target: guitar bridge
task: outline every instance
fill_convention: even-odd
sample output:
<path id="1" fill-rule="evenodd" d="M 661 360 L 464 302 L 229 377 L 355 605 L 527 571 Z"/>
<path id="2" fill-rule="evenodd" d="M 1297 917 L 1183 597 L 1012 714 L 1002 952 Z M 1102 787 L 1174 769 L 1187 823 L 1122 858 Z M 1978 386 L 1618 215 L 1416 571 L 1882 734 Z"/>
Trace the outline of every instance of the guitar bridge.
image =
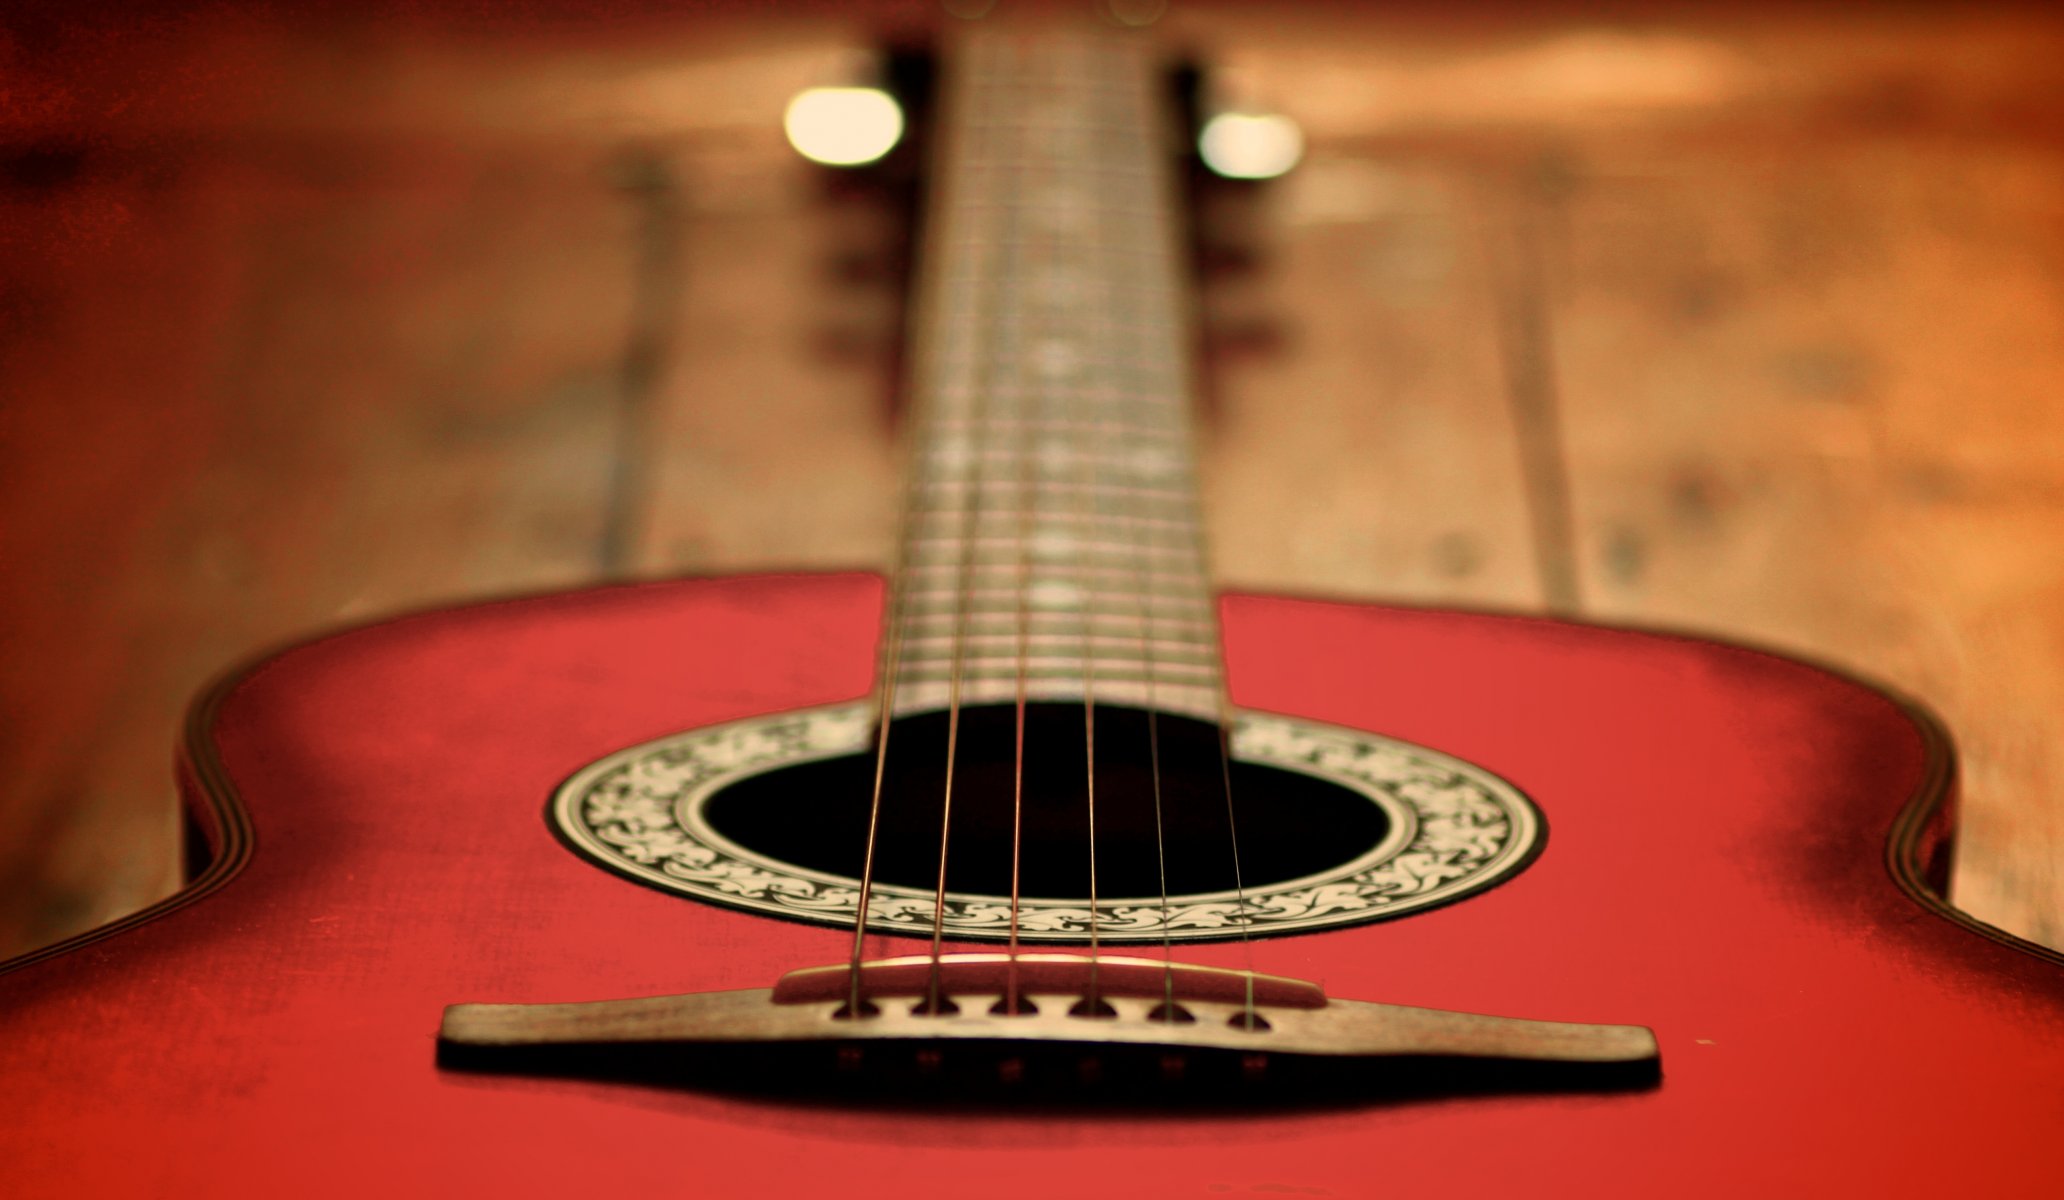
<path id="1" fill-rule="evenodd" d="M 555 1004 L 458 1004 L 446 1009 L 439 1037 L 439 1063 L 451 1068 L 779 1091 L 938 1092 L 960 1098 L 985 1094 L 1129 1095 L 1142 1089 L 1200 1099 L 1231 1085 L 1247 1096 L 1278 1083 L 1303 1098 L 1318 1090 L 1377 1094 L 1622 1088 L 1652 1084 L 1657 1076 L 1657 1042 L 1647 1027 L 1550 1022 L 1328 998 L 1316 984 L 1288 978 L 1136 958 L 1059 955 L 964 954 L 886 959 L 861 964 L 856 1008 L 853 969 L 844 964 L 793 971 L 771 988 Z"/>

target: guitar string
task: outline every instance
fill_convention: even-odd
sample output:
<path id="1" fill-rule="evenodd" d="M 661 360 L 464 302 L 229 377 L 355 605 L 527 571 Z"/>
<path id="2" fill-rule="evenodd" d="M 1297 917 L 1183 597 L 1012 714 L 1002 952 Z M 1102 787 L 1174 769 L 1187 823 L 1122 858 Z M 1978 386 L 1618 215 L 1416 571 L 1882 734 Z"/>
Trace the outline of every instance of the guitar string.
<path id="1" fill-rule="evenodd" d="M 1205 582 L 1212 579 L 1209 544 L 1204 535 L 1194 483 L 1186 500 L 1191 507 L 1188 537 L 1203 598 L 1207 601 L 1210 640 L 1219 657 L 1221 671 L 1216 690 L 1216 745 L 1221 788 L 1225 803 L 1228 850 L 1235 891 L 1234 922 L 1238 931 L 1243 965 L 1243 1004 L 1238 1020 L 1251 1032 L 1261 1024 L 1256 1004 L 1256 975 L 1251 920 L 1245 893 L 1236 810 L 1232 744 L 1235 715 L 1223 669 L 1224 638 L 1216 597 Z M 1158 193 L 1148 208 L 1169 215 L 1160 228 L 1160 288 L 1150 290 L 1162 297 L 1167 307 L 1165 328 L 1176 329 L 1181 320 L 1180 336 L 1171 336 L 1172 350 L 1166 357 L 1179 376 L 1175 394 L 1185 399 L 1198 395 L 1194 309 L 1183 308 L 1180 298 L 1189 294 L 1181 263 L 1187 250 L 1179 220 L 1181 193 L 1173 172 L 1163 171 L 1156 174 Z M 1191 463 L 1199 462 L 1197 424 L 1193 419 L 1184 423 Z M 1158 126 L 1169 119 L 1166 107 L 1149 107 L 1149 120 L 1160 142 L 1167 143 Z"/>
<path id="2" fill-rule="evenodd" d="M 1024 809 L 1024 772 L 1027 753 L 1027 704 L 1030 667 L 1031 610 L 1029 600 L 1031 568 L 1030 551 L 1038 496 L 1034 489 L 1036 456 L 1017 446 L 1017 543 L 1014 549 L 1016 576 L 1015 618 L 1016 624 L 1014 703 L 1010 921 L 1004 1006 L 1007 1016 L 1020 1015 L 1019 959 L 1020 951 Z M 1048 407 L 1035 396 L 1036 415 L 1045 415 Z M 968 552 L 975 553 L 972 541 Z"/>
<path id="3" fill-rule="evenodd" d="M 900 569 L 892 575 L 886 627 L 876 674 L 880 683 L 874 773 L 848 972 L 848 998 L 842 1015 L 858 1018 L 868 1012 L 862 994 L 862 965 L 872 889 L 884 785 L 901 652 L 904 601 Z M 906 484 L 906 493 L 915 491 L 917 473 L 913 471 Z M 902 555 L 908 557 L 907 544 Z"/>
<path id="4" fill-rule="evenodd" d="M 1152 583 L 1152 566 L 1143 555 L 1134 555 L 1133 576 L 1138 623 L 1137 651 L 1145 683 L 1145 713 L 1148 766 L 1153 816 L 1155 864 L 1161 916 L 1161 936 L 1163 956 L 1161 1020 L 1172 1025 L 1176 1019 L 1171 907 L 1169 897 L 1159 718 L 1160 691 L 1159 666 L 1151 632 L 1158 614 L 1157 592 Z M 1151 381 L 1142 380 L 1136 354 L 1110 355 L 1109 335 L 1119 329 L 1144 331 L 1150 338 L 1152 326 L 1137 310 L 1119 312 L 1114 288 L 1105 287 L 1103 311 L 1107 356 L 1115 359 L 1124 382 L 1119 393 L 1142 398 L 1151 394 Z M 1119 143 L 1118 156 L 1125 159 L 1151 151 L 1146 146 L 1125 145 L 1127 129 L 1137 129 L 1148 99 L 1129 86 L 1123 90 L 1124 116 L 1135 119 L 1106 122 L 1104 136 Z M 1102 206 L 1100 249 L 1106 250 L 1123 241 L 1111 236 L 1111 206 Z M 1114 443 L 1107 435 L 1099 440 L 1106 447 Z M 1127 82 L 1136 82 L 1137 72 L 1130 72 Z M 1134 499 L 1135 510 L 1144 502 Z"/>
<path id="5" fill-rule="evenodd" d="M 1018 502 L 1015 514 L 1018 536 L 1013 555 L 1019 603 L 1013 606 L 1017 652 L 1013 676 L 1014 744 L 1012 815 L 1012 882 L 1008 994 L 1016 1011 L 1018 958 L 1021 947 L 1024 768 L 1027 752 L 1026 712 L 1029 698 L 1029 643 L 1032 612 L 1029 594 L 1031 586 L 1030 531 L 1038 509 L 1023 500 L 1038 498 L 1033 483 L 1037 459 L 1021 445 L 1018 451 Z M 950 819 L 953 758 L 957 744 L 956 724 L 966 678 L 968 617 L 973 613 L 972 595 L 977 539 L 974 535 L 983 510 L 993 507 L 994 489 L 988 485 L 982 464 L 989 456 L 985 445 L 975 451 L 974 501 L 953 514 L 960 518 L 953 644 L 954 664 L 949 695 L 949 764 L 946 793 L 943 798 L 939 887 L 935 890 L 931 1003 L 935 1008 L 940 998 L 939 967 L 943 934 L 943 910 L 946 846 Z M 903 649 L 914 621 L 925 616 L 908 603 L 904 587 L 892 588 L 890 632 L 885 641 L 886 682 L 881 695 L 881 732 L 878 739 L 874 795 L 871 802 L 860 907 L 856 920 L 849 1003 L 858 1011 L 862 997 L 860 964 L 869 907 L 889 738 L 893 718 L 898 677 L 903 674 Z M 1167 869 L 1159 739 L 1160 662 L 1151 637 L 1160 617 L 1151 586 L 1140 586 L 1133 597 L 1142 675 L 1135 677 L 1146 685 L 1148 720 L 1148 751 L 1155 818 L 1156 852 L 1162 916 L 1161 929 L 1164 953 L 1164 999 L 1173 999 L 1172 907 L 1167 890 Z M 1111 445 L 1111 435 L 1125 432 L 1112 426 L 1119 407 L 1113 405 L 1091 406 L 1087 388 L 1071 388 L 1067 408 L 1077 418 L 1066 422 L 1069 445 L 1065 448 L 1077 459 L 1077 474 L 1086 484 L 1075 491 L 1088 500 L 1068 506 L 1073 511 L 1065 514 L 1081 527 L 1094 528 L 1108 524 L 1100 501 L 1114 496 L 1103 475 L 1106 456 L 1092 453 L 1079 439 L 1084 432 L 1094 432 L 1103 446 Z M 1090 910 L 1090 957 L 1088 998 L 1094 1008 L 1100 1000 L 1101 914 L 1099 909 L 1095 830 L 1096 786 L 1095 708 L 1101 672 L 1093 636 L 1094 622 L 1080 622 L 1085 749 L 1085 808 L 1089 828 Z M 1221 679 L 1216 690 L 1219 769 L 1225 796 L 1236 899 L 1236 923 L 1247 956 L 1245 1018 L 1251 1026 L 1255 1020 L 1252 955 L 1238 845 L 1230 764 L 1230 704 Z M 976 434 L 1003 431 L 1001 422 L 993 422 L 987 410 L 990 388 L 983 386 L 960 391 L 983 409 L 954 424 Z M 1037 392 L 1045 402 L 1039 414 L 1009 422 L 1023 432 L 1052 428 L 1052 389 L 1018 389 Z M 910 522 L 906 527 L 905 558 L 920 534 L 924 514 L 946 516 L 946 509 L 912 503 Z M 1185 532 L 1194 572 L 1200 575 L 1203 556 L 1201 532 L 1192 521 Z M 1097 213 L 1098 252 L 1111 250 L 1110 206 Z M 969 345 L 961 349 L 973 352 L 970 366 L 981 367 L 994 358 L 994 347 Z M 1091 323 L 1114 332 L 1121 326 L 1107 304 L 1101 304 L 1100 320 Z M 1004 243 L 1022 257 L 1026 248 L 1021 239 L 977 237 L 972 242 Z M 1135 581 L 1144 585 L 1145 556 L 1132 555 Z M 1011 155 L 989 161 L 1009 163 L 1022 174 L 1027 155 Z M 1194 446 L 1195 429 L 1184 429 L 1179 421 L 1172 434 Z M 1136 400 L 1149 389 L 1135 375 L 1128 383 Z M 1175 286 L 1173 259 L 1165 258 L 1158 265 L 1171 276 L 1167 286 Z M 1012 216 L 1019 206 L 1007 200 L 993 207 Z M 1126 358 L 1101 352 L 1094 357 L 1105 362 L 1125 362 Z M 996 325 L 976 322 L 979 329 L 993 337 L 998 333 Z M 1103 287 L 1095 292 L 1100 299 L 1115 296 L 1115 288 Z M 996 273 L 975 275 L 993 286 L 1000 280 Z M 1169 242 L 1173 231 L 1164 225 L 1158 232 Z M 1158 173 L 1164 190 L 1170 182 L 1163 173 Z M 909 481 L 912 491 L 921 479 L 914 477 Z M 1098 253 L 1097 259 L 1108 260 L 1112 255 Z M 1207 637 L 1206 644 L 1217 644 L 1216 637 Z M 1215 628 L 1215 619 L 1201 622 Z M 927 395 L 926 401 L 936 401 L 937 395 Z M 1049 72 L 1059 79 L 1066 72 Z M 995 171 L 987 177 L 995 183 Z"/>
<path id="6" fill-rule="evenodd" d="M 948 729 L 939 831 L 936 879 L 925 1012 L 942 1016 L 948 1011 L 942 1001 L 944 919 L 951 825 L 961 723 L 968 615 L 972 605 L 975 533 L 981 511 L 994 501 L 988 485 L 987 455 L 980 452 L 980 435 L 957 447 L 968 464 L 968 497 L 957 534 L 959 566 L 948 700 Z M 1006 324 L 994 318 L 1009 274 L 1007 257 L 1002 270 L 974 271 L 978 285 L 973 289 L 966 328 L 973 330 L 975 354 L 969 412 L 978 428 L 992 406 L 991 385 L 999 364 L 1007 359 L 1000 345 Z M 981 242 L 1001 258 L 1012 253 L 1015 206 L 1006 204 L 995 208 L 998 225 L 994 236 Z M 999 168 L 984 163 L 979 169 L 983 186 L 998 190 Z M 976 102 L 977 111 L 994 107 L 993 94 Z M 955 132 L 963 137 L 970 124 L 964 121 Z M 972 176 L 964 170 L 962 185 Z"/>
<path id="7" fill-rule="evenodd" d="M 1127 324 L 1146 331 L 1160 330 L 1167 339 L 1158 360 L 1179 375 L 1172 389 L 1162 391 L 1155 417 L 1174 416 L 1174 434 L 1187 444 L 1187 462 L 1196 463 L 1198 431 L 1186 411 L 1168 409 L 1171 393 L 1178 405 L 1196 394 L 1194 360 L 1186 352 L 1190 338 L 1175 331 L 1190 329 L 1194 316 L 1177 308 L 1185 289 L 1181 263 L 1185 249 L 1177 220 L 1178 182 L 1166 169 L 1147 172 L 1147 186 L 1160 193 L 1127 209 L 1163 215 L 1150 237 L 1159 245 L 1145 255 L 1160 278 L 1140 291 L 1159 310 Z M 1258 1026 L 1254 956 L 1240 852 L 1231 746 L 1234 713 L 1222 673 L 1214 687 L 1217 764 L 1226 809 L 1227 845 L 1235 892 L 1234 918 L 1244 957 L 1242 1012 L 1238 1018 L 1249 1030 Z M 1196 507 L 1194 481 L 1186 493 L 1187 520 L 1177 522 L 1185 539 L 1207 616 L 1208 642 L 1216 656 L 1223 653 L 1216 608 L 1203 581 L 1209 579 L 1208 551 Z M 1114 121 L 1113 126 L 1147 130 L 1146 146 L 1134 148 L 1144 155 L 1166 141 L 1161 128 L 1168 115 L 1151 94 L 1151 72 L 1136 58 L 1125 82 L 1135 105 L 1132 122 Z M 1164 998 L 1172 998 L 1172 913 L 1163 893 Z M 1137 355 L 1127 359 L 1146 367 L 1157 361 L 1154 355 Z M 1159 686 L 1158 669 L 1146 671 L 1149 689 Z M 1143 399 L 1157 387 L 1135 386 L 1134 397 Z M 1157 843 L 1164 838 L 1157 789 Z M 1142 506 L 1127 515 L 1135 521 L 1143 517 Z M 1149 703 L 1150 717 L 1159 706 Z"/>
<path id="8" fill-rule="evenodd" d="M 911 359 L 916 373 L 910 393 L 920 410 L 906 427 L 901 456 L 904 468 L 903 525 L 898 543 L 898 562 L 893 569 L 881 653 L 877 664 L 878 696 L 875 759 L 861 873 L 848 966 L 848 997 L 841 1014 L 857 1019 L 872 1010 L 863 996 L 863 960 L 871 905 L 887 764 L 901 672 L 905 626 L 915 613 L 908 604 L 906 565 L 919 556 L 913 553 L 932 507 L 921 500 L 930 472 L 922 467 L 937 389 L 937 321 L 948 276 L 933 272 L 930 259 L 949 244 L 945 236 L 952 215 L 951 190 L 957 188 L 947 146 L 938 146 L 931 176 L 939 193 L 924 219 L 924 235 L 919 242 L 919 281 L 912 317 L 917 340 Z M 941 86 L 937 129 L 953 129 L 954 87 Z M 943 83 L 961 68 L 950 56 L 942 72 Z"/>
<path id="9" fill-rule="evenodd" d="M 1244 880 L 1240 859 L 1231 766 L 1230 734 L 1232 714 L 1221 676 L 1215 689 L 1218 768 L 1227 811 L 1228 841 L 1236 902 L 1235 917 L 1245 960 L 1242 1021 L 1251 1029 L 1257 1024 L 1252 947 L 1246 912 Z M 1149 754 L 1155 808 L 1157 868 L 1162 899 L 1164 962 L 1163 988 L 1167 1019 L 1173 1020 L 1172 906 L 1168 902 L 1166 887 L 1165 825 L 1159 776 L 1158 697 L 1159 674 L 1149 635 L 1150 621 L 1138 611 L 1144 671 L 1140 677 L 1148 688 Z M 1094 645 L 1085 640 L 1083 653 L 1087 808 L 1090 822 L 1090 1002 L 1093 1012 L 1099 1000 L 1100 909 L 1098 902 L 1095 831 L 1095 707 L 1099 682 L 1104 676 L 1096 660 Z M 1114 494 L 1103 478 L 1104 457 L 1090 455 L 1078 441 L 1074 448 L 1089 469 L 1086 485 L 1077 490 L 1091 502 L 1074 506 L 1082 514 L 1081 523 L 1095 528 L 1108 516 L 1095 501 Z M 1165 276 L 1160 294 L 1165 302 L 1179 287 L 1176 230 L 1171 222 L 1163 222 L 1157 230 L 1162 244 L 1158 264 Z M 1119 406 L 1107 403 L 1071 423 L 1071 435 L 1094 429 L 1101 445 L 1112 445 L 1110 424 Z M 1097 253 L 1100 268 L 1115 257 L 1111 236 L 1111 216 L 1138 205 L 1106 205 L 1099 209 Z M 1137 108 L 1125 116 L 1152 120 L 1151 97 L 1146 94 L 1144 73 L 1134 72 L 1127 80 Z M 1204 553 L 1201 531 L 1194 519 L 1194 493 L 1190 495 L 1190 547 L 1201 578 Z M 1164 173 L 1156 173 L 1162 192 L 1160 212 L 1172 212 L 1172 180 Z M 1097 296 L 1102 299 L 1113 293 L 1108 269 L 1096 272 Z M 1132 401 L 1153 399 L 1135 377 L 1130 391 L 1119 389 Z M 1152 604 L 1153 588 L 1142 587 L 1133 599 L 1140 608 Z M 1135 355 L 1098 354 L 1101 361 L 1118 364 L 1135 361 Z M 1179 348 L 1163 346 L 1176 352 L 1164 356 L 1180 370 L 1185 362 Z M 1163 332 L 1173 327 L 1175 312 L 1157 313 Z M 1103 325 L 1117 327 L 1109 304 L 1103 304 Z M 1186 429 L 1191 447 L 1190 460 L 1194 462 L 1195 429 Z M 1086 394 L 1076 391 L 1074 408 L 1079 414 Z M 1155 406 L 1155 415 L 1165 417 L 1166 396 Z M 1147 327 L 1148 322 L 1130 321 L 1124 328 Z M 1124 120 L 1104 123 L 1113 128 L 1125 128 Z M 1181 386 L 1177 392 L 1187 397 L 1195 388 Z M 1212 610 L 1209 623 L 1216 634 L 1216 613 Z M 1136 508 L 1125 516 L 1134 519 L 1144 515 Z M 1143 559 L 1134 557 L 1135 569 L 1143 567 Z M 1210 639 L 1214 647 L 1222 643 L 1215 636 Z M 1128 411 L 1143 405 L 1127 403 Z M 1145 153 L 1146 147 L 1129 147 Z"/>
<path id="10" fill-rule="evenodd" d="M 1162 914 L 1163 984 L 1163 1020 L 1171 1024 L 1176 1020 L 1175 977 L 1173 950 L 1173 911 L 1169 896 L 1160 737 L 1159 686 L 1160 667 L 1150 631 L 1159 617 L 1159 594 L 1152 584 L 1152 566 L 1143 555 L 1134 557 L 1135 582 L 1141 601 L 1140 654 L 1150 680 L 1147 711 L 1150 775 L 1154 813 L 1157 870 Z M 1135 113 L 1142 121 L 1133 127 L 1147 129 L 1146 145 L 1135 148 L 1142 153 L 1152 153 L 1151 146 L 1158 140 L 1159 122 L 1153 119 L 1152 99 L 1135 88 L 1131 95 Z M 1151 311 L 1144 321 L 1136 310 L 1128 315 L 1134 324 L 1154 328 Z M 1184 496 L 1194 496 L 1194 486 L 1180 490 Z M 1153 292 L 1143 298 L 1149 306 L 1153 303 Z M 1172 198 L 1163 196 L 1164 209 L 1172 203 Z M 1198 581 L 1193 575 L 1188 582 L 1194 586 Z"/>
<path id="11" fill-rule="evenodd" d="M 1164 1019 L 1174 1020 L 1173 988 L 1172 913 L 1166 886 L 1166 844 L 1161 781 L 1158 718 L 1158 672 L 1150 637 L 1152 591 L 1143 575 L 1136 574 L 1135 611 L 1139 628 L 1138 640 L 1143 672 L 1137 677 L 1146 687 L 1147 748 L 1154 815 L 1157 882 L 1162 914 Z M 1082 649 L 1085 746 L 1085 801 L 1088 821 L 1090 950 L 1088 1012 L 1102 1013 L 1100 980 L 1101 920 L 1096 838 L 1096 705 L 1099 671 L 1089 626 L 1084 623 Z M 1131 331 L 1138 322 L 1120 322 L 1114 308 L 1115 291 L 1108 270 L 1098 270 L 1089 289 L 1091 320 L 1084 325 L 1102 335 L 1094 339 L 1094 362 L 1111 367 L 1121 381 L 1115 391 L 1129 400 L 1150 400 L 1135 371 L 1125 369 L 1136 356 L 1119 352 L 1111 337 L 1121 329 Z M 1073 490 L 1085 500 L 1073 506 L 1091 526 L 1103 523 L 1105 501 L 1120 494 L 1104 480 L 1105 459 L 1077 441 L 1072 447 L 1082 484 Z M 1113 223 L 1132 205 L 1106 203 L 1093 208 L 1092 236 L 1083 248 L 1099 268 L 1108 266 L 1118 245 Z M 1119 406 L 1113 403 L 1087 404 L 1095 393 L 1079 381 L 1071 396 L 1073 409 L 1084 418 L 1071 422 L 1073 430 L 1094 429 L 1100 446 L 1112 445 L 1110 425 Z M 1121 140 L 1125 121 L 1103 121 L 1091 126 Z M 1137 118 L 1147 99 L 1125 88 L 1136 109 L 1123 115 Z M 1147 569 L 1143 557 L 1133 556 L 1135 573 Z M 1120 145 L 1121 153 L 1139 151 L 1146 147 Z"/>
<path id="12" fill-rule="evenodd" d="M 1096 649 L 1085 622 L 1082 643 L 1086 821 L 1087 825 L 1089 948 L 1088 984 L 1083 1010 L 1092 1017 L 1106 1013 L 1101 990 L 1101 922 L 1097 848 Z M 1087 524 L 1096 525 L 1102 518 L 1099 489 L 1105 461 L 1076 439 L 1068 448 L 1075 461 L 1080 498 L 1070 505 L 1079 511 Z M 1094 392 L 1071 373 L 1069 395 L 1077 422 L 1096 428 L 1098 444 L 1108 444 L 1104 426 L 1108 420 L 1110 404 L 1094 405 Z M 1093 269 L 1084 284 L 1084 307 L 1100 308 L 1107 272 Z M 1073 247 L 1101 266 L 1103 220 L 1100 209 L 1087 245 Z M 1069 72 L 1066 62 L 1055 62 L 1053 74 L 1057 80 L 1086 77 L 1088 71 Z M 1072 212 L 1051 218 L 1064 229 L 1078 215 Z M 1086 588 L 1075 595 L 1077 603 L 1087 603 Z M 1094 328 L 1095 322 L 1077 322 L 1085 333 Z M 1069 133 L 1081 137 L 1081 123 L 1075 123 Z M 1059 191 L 1063 207 L 1071 193 Z M 1091 357 L 1077 350 L 1077 363 Z"/>

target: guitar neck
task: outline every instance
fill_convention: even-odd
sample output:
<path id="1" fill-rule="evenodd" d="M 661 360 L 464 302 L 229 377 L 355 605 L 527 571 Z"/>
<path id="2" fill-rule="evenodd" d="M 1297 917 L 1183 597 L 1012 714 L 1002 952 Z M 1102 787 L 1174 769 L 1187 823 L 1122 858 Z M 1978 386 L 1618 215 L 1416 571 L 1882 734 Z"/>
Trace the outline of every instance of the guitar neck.
<path id="1" fill-rule="evenodd" d="M 971 33 L 948 60 L 915 327 L 915 424 L 902 548 L 887 639 L 898 713 L 1027 698 L 1128 704 L 1218 719 L 1221 676 L 1215 606 L 1208 586 L 1195 483 L 1185 305 L 1160 72 L 1141 44 L 1123 37 L 1001 29 Z"/>

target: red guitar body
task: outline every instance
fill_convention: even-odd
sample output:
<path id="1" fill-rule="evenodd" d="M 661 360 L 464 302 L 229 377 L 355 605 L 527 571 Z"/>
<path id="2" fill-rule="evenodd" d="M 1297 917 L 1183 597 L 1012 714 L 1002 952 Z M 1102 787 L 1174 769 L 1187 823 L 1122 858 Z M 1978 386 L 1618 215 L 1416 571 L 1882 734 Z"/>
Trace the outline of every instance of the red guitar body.
<path id="1" fill-rule="evenodd" d="M 39 1196 L 587 1195 L 606 1187 L 645 1194 L 1031 1197 L 1220 1195 L 2048 1196 L 2064 1185 L 2064 959 L 1924 904 L 1906 891 L 1946 834 L 1953 763 L 1933 724 L 1872 689 L 1807 666 L 1735 647 L 1536 620 L 1245 597 L 1223 606 L 1235 703 L 1391 734 L 1475 761 L 1519 785 L 1546 813 L 1549 844 L 1530 869 L 1475 898 L 1396 921 L 1252 944 L 1253 967 L 1321 982 L 1331 995 L 1526 1017 L 1652 1025 L 1663 1048 L 1660 1085 L 1612 1094 L 1499 1095 L 1241 1112 L 954 1112 L 747 1100 L 700 1090 L 448 1072 L 433 1061 L 440 1012 L 449 1002 L 580 1000 L 767 985 L 789 968 L 841 960 L 845 935 L 691 902 L 626 882 L 567 851 L 547 828 L 542 808 L 556 783 L 606 752 L 683 728 L 853 698 L 869 691 L 881 585 L 850 575 L 697 581 L 593 591 L 423 615 L 312 642 L 263 663 L 199 709 L 183 780 L 215 853 L 193 888 L 147 914 L 19 963 L 0 983 L 0 1192 Z M 1238 943 L 1184 948 L 1190 961 L 1248 966 Z"/>

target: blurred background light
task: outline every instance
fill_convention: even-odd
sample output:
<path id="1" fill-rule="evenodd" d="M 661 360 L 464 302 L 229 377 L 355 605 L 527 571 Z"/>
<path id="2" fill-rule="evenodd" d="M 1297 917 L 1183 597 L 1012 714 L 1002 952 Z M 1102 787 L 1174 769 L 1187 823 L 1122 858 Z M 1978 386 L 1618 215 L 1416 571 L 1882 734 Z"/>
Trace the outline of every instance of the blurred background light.
<path id="1" fill-rule="evenodd" d="M 1220 176 L 1239 179 L 1264 179 L 1280 176 L 1293 168 L 1302 156 L 1304 145 L 1302 133 L 1295 121 L 1282 115 L 1227 112 L 1211 117 L 1199 135 L 1199 151 L 1207 167 Z"/>
<path id="2" fill-rule="evenodd" d="M 799 92 L 788 105 L 783 125 L 791 145 L 806 158 L 829 166 L 856 166 L 874 162 L 888 153 L 900 141 L 904 128 L 903 112 L 895 100 L 880 89 L 861 87 L 815 87 Z"/>

